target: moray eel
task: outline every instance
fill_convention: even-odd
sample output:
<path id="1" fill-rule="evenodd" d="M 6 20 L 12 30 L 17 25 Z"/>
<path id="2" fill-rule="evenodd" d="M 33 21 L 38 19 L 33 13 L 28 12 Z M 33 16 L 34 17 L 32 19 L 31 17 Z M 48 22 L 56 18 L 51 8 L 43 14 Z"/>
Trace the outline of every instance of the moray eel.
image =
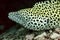
<path id="1" fill-rule="evenodd" d="M 37 30 L 35 31 L 44 30 L 51 29 L 59 27 L 60 29 L 60 1 L 58 0 L 49 0 L 51 1 L 47 0 L 49 1 L 39 2 L 35 3 L 35 6 L 34 4 L 32 8 L 28 8 L 22 9 L 18 11 L 14 12 L 10 12 L 8 15 L 9 19 L 10 19 L 22 25 L 26 28 L 32 30 Z"/>

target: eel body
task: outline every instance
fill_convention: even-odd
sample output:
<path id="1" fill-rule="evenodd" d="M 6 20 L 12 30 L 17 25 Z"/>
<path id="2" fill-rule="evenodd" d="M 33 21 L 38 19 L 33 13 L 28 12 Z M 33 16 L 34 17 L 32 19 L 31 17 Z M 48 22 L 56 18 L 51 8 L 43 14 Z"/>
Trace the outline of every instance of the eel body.
<path id="1" fill-rule="evenodd" d="M 32 30 L 36 30 L 36 31 L 50 29 L 60 27 L 60 1 L 58 0 L 49 0 L 51 1 L 47 0 L 49 1 L 40 2 L 34 3 L 36 4 L 32 6 L 34 7 L 30 8 L 22 9 L 18 11 L 14 12 L 10 12 L 8 16 L 9 18 L 10 19 L 22 25 L 26 28 Z"/>

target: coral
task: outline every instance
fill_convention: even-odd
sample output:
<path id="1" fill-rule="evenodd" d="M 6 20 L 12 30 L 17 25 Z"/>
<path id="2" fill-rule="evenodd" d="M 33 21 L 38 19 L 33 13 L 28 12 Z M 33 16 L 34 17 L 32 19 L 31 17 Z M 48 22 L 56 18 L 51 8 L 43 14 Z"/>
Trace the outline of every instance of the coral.
<path id="1" fill-rule="evenodd" d="M 60 15 L 60 1 L 58 0 L 53 0 L 49 1 L 39 2 L 32 6 L 34 7 L 30 8 L 22 9 L 16 12 L 10 12 L 8 16 L 9 18 L 10 19 L 24 26 L 25 28 L 38 31 L 40 30 L 44 30 L 49 29 L 60 27 L 60 17 L 59 19 Z"/>
<path id="2" fill-rule="evenodd" d="M 56 30 L 52 31 L 53 30 L 49 30 L 51 31 L 53 32 L 47 32 L 49 33 L 45 32 L 45 31 L 40 34 L 36 35 L 34 32 L 30 33 L 29 32 L 31 31 L 27 31 L 27 30 L 23 28 L 20 28 L 14 32 L 12 32 L 14 29 L 9 29 L 12 30 L 12 31 L 9 31 L 4 33 L 0 35 L 0 40 L 60 40 L 60 33 L 57 33 L 55 32 Z M 56 28 L 56 29 L 60 30 L 60 29 Z M 38 33 L 38 32 L 37 31 L 37 33 Z"/>
<path id="3" fill-rule="evenodd" d="M 2 34 L 0 36 L 0 40 L 24 40 L 26 38 L 24 38 L 28 31 L 27 30 L 23 28 L 18 28 L 20 29 L 15 28 L 16 26 L 17 25 L 14 26 Z M 24 33 L 23 34 L 23 32 L 24 32 Z"/>

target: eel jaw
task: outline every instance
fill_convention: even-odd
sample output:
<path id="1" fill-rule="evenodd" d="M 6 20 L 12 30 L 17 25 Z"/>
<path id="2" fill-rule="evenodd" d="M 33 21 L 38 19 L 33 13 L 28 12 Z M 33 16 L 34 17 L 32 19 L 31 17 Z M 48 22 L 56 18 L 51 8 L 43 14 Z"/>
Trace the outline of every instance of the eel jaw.
<path id="1" fill-rule="evenodd" d="M 8 14 L 8 18 L 11 19 L 11 20 L 17 22 L 15 23 L 23 24 L 23 20 L 21 20 L 21 17 L 19 13 L 17 12 L 11 12 Z"/>

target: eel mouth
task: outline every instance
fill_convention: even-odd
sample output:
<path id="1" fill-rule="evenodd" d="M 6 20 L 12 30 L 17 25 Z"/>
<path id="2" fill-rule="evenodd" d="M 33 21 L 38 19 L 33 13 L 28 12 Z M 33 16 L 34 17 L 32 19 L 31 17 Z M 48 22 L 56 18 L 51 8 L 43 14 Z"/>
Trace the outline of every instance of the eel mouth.
<path id="1" fill-rule="evenodd" d="M 12 20 L 15 19 L 16 19 L 16 14 L 18 13 L 14 12 L 10 12 L 8 15 L 8 18 Z"/>
<path id="2" fill-rule="evenodd" d="M 16 12 L 11 12 L 8 14 L 8 18 L 12 20 L 13 21 L 18 22 L 20 19 L 20 15 Z"/>
<path id="3" fill-rule="evenodd" d="M 22 16 L 23 15 L 21 15 L 17 12 L 11 12 L 8 14 L 8 18 L 13 21 L 22 25 L 24 25 L 24 20 Z"/>

